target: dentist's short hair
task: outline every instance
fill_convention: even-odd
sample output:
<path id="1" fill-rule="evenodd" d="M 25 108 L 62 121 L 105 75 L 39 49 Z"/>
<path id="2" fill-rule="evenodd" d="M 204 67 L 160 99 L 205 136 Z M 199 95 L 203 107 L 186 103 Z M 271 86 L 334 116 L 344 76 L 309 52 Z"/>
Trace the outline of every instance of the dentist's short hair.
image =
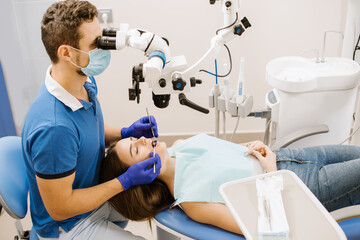
<path id="1" fill-rule="evenodd" d="M 99 15 L 96 7 L 88 1 L 70 0 L 66 0 L 64 1 L 60 1 L 53 4 L 48 8 L 42 19 L 41 34 L 42 40 L 46 50 L 52 62 L 57 64 L 58 60 L 57 52 L 59 47 L 64 44 L 78 48 L 79 41 L 82 37 L 78 30 L 79 26 L 85 21 L 91 21 Z"/>

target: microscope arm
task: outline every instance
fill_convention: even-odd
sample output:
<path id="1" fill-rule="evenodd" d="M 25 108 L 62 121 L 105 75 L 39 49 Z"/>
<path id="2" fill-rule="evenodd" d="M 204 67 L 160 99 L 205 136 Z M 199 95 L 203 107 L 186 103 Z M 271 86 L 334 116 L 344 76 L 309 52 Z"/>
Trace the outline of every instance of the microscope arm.
<path id="1" fill-rule="evenodd" d="M 240 4 L 239 0 L 222 0 L 222 10 L 224 14 L 224 27 L 216 31 L 216 35 L 211 40 L 211 45 L 208 51 L 193 65 L 186 69 L 182 71 L 176 71 L 172 73 L 171 79 L 173 80 L 180 77 L 183 79 L 188 79 L 193 76 L 201 70 L 205 68 L 208 59 L 214 59 L 218 55 L 220 51 L 222 46 L 229 42 L 233 39 L 238 35 L 239 37 L 244 31 L 244 27 L 247 28 L 251 26 L 247 19 L 245 18 L 241 20 L 238 18 L 239 14 Z M 210 0 L 210 4 L 214 4 L 216 0 Z M 242 24 L 241 26 L 240 21 Z"/>
<path id="2" fill-rule="evenodd" d="M 237 35 L 241 35 L 246 28 L 251 26 L 245 17 L 239 24 L 238 14 L 240 6 L 240 0 L 210 0 L 210 4 L 215 4 L 216 1 L 221 1 L 222 9 L 224 16 L 224 26 L 216 31 L 216 36 L 212 38 L 210 48 L 193 66 L 187 67 L 186 57 L 182 56 L 171 57 L 168 40 L 151 33 L 140 29 L 129 29 L 129 24 L 120 24 L 120 29 L 104 29 L 103 36 L 97 39 L 96 44 L 98 48 L 105 49 L 119 50 L 124 48 L 129 47 L 143 51 L 148 58 L 146 63 L 133 67 L 133 86 L 129 90 L 129 100 L 135 100 L 139 101 L 141 91 L 139 85 L 140 82 L 147 82 L 148 86 L 152 89 L 154 104 L 161 109 L 167 107 L 171 94 L 178 94 L 190 91 L 190 87 L 194 87 L 202 81 L 194 79 L 194 75 L 207 66 L 204 64 L 210 59 L 214 58 L 219 54 L 221 47 L 231 40 Z M 182 104 L 200 111 L 205 112 L 204 109 L 189 100 L 182 94 L 179 99 Z"/>
<path id="3" fill-rule="evenodd" d="M 211 45 L 207 52 L 194 64 L 185 70 L 181 72 L 177 71 L 173 72 L 172 77 L 173 80 L 175 77 L 180 75 L 184 79 L 188 79 L 193 76 L 197 73 L 202 69 L 204 69 L 208 62 L 208 59 L 213 59 L 217 57 L 222 47 L 222 46 L 231 40 L 236 36 L 233 32 L 233 28 L 227 30 L 223 30 L 219 35 L 217 35 L 211 39 Z"/>
<path id="4" fill-rule="evenodd" d="M 145 53 L 148 58 L 147 62 L 142 66 L 143 71 L 142 74 L 142 78 L 146 79 L 148 83 L 159 79 L 163 69 L 167 63 L 171 61 L 171 55 L 169 45 L 167 40 L 153 33 L 144 30 L 138 29 L 129 29 L 129 25 L 125 23 L 121 23 L 119 29 L 112 28 L 103 30 L 103 37 L 99 37 L 96 42 L 97 47 L 103 49 L 120 50 L 126 47 L 137 49 Z"/>
<path id="5" fill-rule="evenodd" d="M 143 51 L 148 57 L 152 52 L 158 51 L 163 53 L 166 58 L 166 62 L 170 61 L 171 55 L 168 41 L 165 39 L 153 33 L 140 29 L 136 28 L 132 29 L 129 29 L 129 24 L 121 23 L 119 28 L 114 35 L 115 37 L 115 49 L 118 50 L 122 49 L 126 47 L 129 47 Z"/>
<path id="6" fill-rule="evenodd" d="M 171 56 L 170 51 L 169 44 L 167 40 L 153 33 L 144 30 L 138 29 L 129 29 L 129 24 L 120 24 L 120 27 L 117 33 L 116 38 L 117 36 L 116 43 L 116 49 L 121 49 L 125 47 L 129 47 L 143 51 L 147 56 L 156 51 L 160 52 L 164 54 L 166 59 L 165 63 L 171 60 Z"/>

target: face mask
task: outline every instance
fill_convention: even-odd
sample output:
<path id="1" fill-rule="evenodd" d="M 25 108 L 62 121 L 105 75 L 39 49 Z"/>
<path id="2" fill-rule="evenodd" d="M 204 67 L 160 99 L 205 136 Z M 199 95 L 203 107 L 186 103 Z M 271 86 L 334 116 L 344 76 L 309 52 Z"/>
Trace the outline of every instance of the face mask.
<path id="1" fill-rule="evenodd" d="M 70 64 L 71 63 L 81 69 L 84 74 L 88 76 L 95 76 L 101 74 L 108 66 L 110 62 L 111 55 L 109 50 L 104 50 L 96 48 L 88 52 L 83 51 L 70 46 L 71 48 L 82 53 L 88 54 L 90 59 L 89 64 L 85 67 L 83 68 L 74 63 L 70 60 Z"/>

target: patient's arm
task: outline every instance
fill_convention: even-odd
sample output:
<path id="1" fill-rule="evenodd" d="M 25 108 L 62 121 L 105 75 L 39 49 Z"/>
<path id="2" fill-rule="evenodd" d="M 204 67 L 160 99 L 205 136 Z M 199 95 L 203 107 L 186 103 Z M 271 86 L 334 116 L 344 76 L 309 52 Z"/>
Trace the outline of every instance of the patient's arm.
<path id="1" fill-rule="evenodd" d="M 249 148 L 249 150 L 247 154 L 251 154 L 253 150 L 255 150 L 262 154 L 265 158 L 266 154 L 266 149 L 265 151 L 266 145 L 264 143 L 258 140 L 250 142 L 245 146 Z"/>
<path id="2" fill-rule="evenodd" d="M 242 234 L 242 232 L 231 214 L 229 210 L 224 204 L 220 203 L 195 202 L 194 202 L 184 202 L 180 204 L 183 209 L 188 216 L 195 221 L 202 223 L 213 225 L 226 230 L 232 232 L 239 234 Z"/>
<path id="3" fill-rule="evenodd" d="M 267 146 L 264 147 L 265 154 L 261 153 L 257 151 L 252 151 L 250 154 L 255 157 L 259 160 L 262 166 L 265 170 L 266 172 L 270 172 L 278 170 L 277 169 L 276 158 L 276 154 L 272 152 L 270 148 Z"/>

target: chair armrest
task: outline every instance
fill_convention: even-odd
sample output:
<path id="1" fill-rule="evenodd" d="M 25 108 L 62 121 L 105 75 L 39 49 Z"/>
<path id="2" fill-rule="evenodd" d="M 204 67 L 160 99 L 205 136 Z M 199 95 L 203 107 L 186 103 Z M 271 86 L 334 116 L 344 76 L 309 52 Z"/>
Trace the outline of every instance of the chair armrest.
<path id="1" fill-rule="evenodd" d="M 343 208 L 330 212 L 331 216 L 338 222 L 348 219 L 360 216 L 360 205 L 353 205 L 355 206 L 351 206 Z"/>
<path id="2" fill-rule="evenodd" d="M 317 134 L 325 133 L 329 132 L 329 129 L 327 125 L 320 125 L 316 126 L 305 128 L 300 129 L 295 131 L 276 141 L 271 147 L 272 150 L 275 151 L 280 149 L 286 147 L 292 143 L 309 136 Z"/>

